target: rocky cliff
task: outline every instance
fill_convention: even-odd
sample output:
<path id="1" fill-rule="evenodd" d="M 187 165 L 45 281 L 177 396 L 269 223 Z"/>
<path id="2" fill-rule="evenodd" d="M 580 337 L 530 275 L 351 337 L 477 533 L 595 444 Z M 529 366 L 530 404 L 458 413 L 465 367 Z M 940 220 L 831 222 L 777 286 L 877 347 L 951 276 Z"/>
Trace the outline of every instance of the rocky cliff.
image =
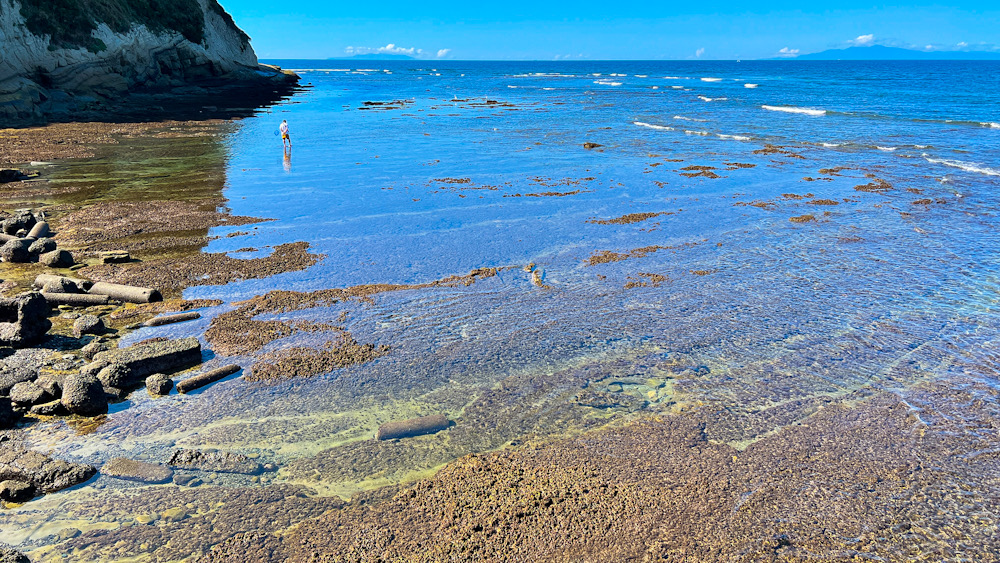
<path id="1" fill-rule="evenodd" d="M 0 126 L 51 120 L 98 120 L 120 118 L 154 118 L 159 114 L 186 117 L 212 117 L 249 111 L 255 106 L 273 101 L 290 91 L 299 77 L 259 63 L 247 37 L 215 0 L 0 0 Z"/>

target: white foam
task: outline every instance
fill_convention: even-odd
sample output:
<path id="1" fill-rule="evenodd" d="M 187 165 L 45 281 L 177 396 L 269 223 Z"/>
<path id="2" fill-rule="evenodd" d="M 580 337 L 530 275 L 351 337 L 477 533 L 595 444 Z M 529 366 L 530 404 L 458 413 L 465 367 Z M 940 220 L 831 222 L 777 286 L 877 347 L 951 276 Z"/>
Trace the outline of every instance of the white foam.
<path id="1" fill-rule="evenodd" d="M 507 87 L 513 89 L 517 88 L 517 86 L 511 85 L 507 85 Z"/>
<path id="2" fill-rule="evenodd" d="M 664 79 L 675 79 L 673 80 L 681 79 L 680 77 L 674 76 L 665 76 Z"/>
<path id="3" fill-rule="evenodd" d="M 555 90 L 555 88 L 549 87 L 543 87 L 542 90 L 549 91 Z"/>
<path id="4" fill-rule="evenodd" d="M 704 96 L 699 95 L 698 98 L 706 102 L 721 101 L 725 101 L 729 98 L 722 97 L 718 98 L 712 98 Z"/>
<path id="5" fill-rule="evenodd" d="M 964 170 L 969 172 L 973 172 L 991 176 L 1000 176 L 1000 170 L 986 167 L 976 164 L 954 160 L 944 159 L 935 159 L 931 158 L 926 153 L 922 155 L 929 163 L 939 164 Z"/>
<path id="6" fill-rule="evenodd" d="M 890 147 L 876 146 L 877 149 L 883 151 L 888 152 L 892 152 L 897 150 L 897 147 Z"/>
<path id="7" fill-rule="evenodd" d="M 647 75 L 640 75 L 638 74 L 634 76 L 638 78 L 646 78 L 649 76 Z"/>
<path id="8" fill-rule="evenodd" d="M 742 141 L 748 141 L 752 140 L 751 137 L 739 135 L 716 134 L 718 137 L 722 139 Z"/>
<path id="9" fill-rule="evenodd" d="M 841 146 L 841 144 L 835 143 L 828 143 L 824 142 L 820 144 L 823 145 L 821 146 L 828 148 L 832 148 Z"/>
<path id="10" fill-rule="evenodd" d="M 379 69 L 362 69 L 360 68 L 355 70 L 362 72 L 378 72 Z"/>
<path id="11" fill-rule="evenodd" d="M 622 83 L 608 80 L 598 80 L 593 82 L 596 84 L 612 86 L 618 86 L 622 85 Z"/>
<path id="12" fill-rule="evenodd" d="M 708 136 L 710 135 L 710 133 L 706 131 L 685 130 L 684 133 L 689 135 Z"/>
<path id="13" fill-rule="evenodd" d="M 637 126 L 645 127 L 658 130 L 673 131 L 674 128 L 666 126 L 656 125 L 638 121 L 632 123 Z"/>
<path id="14" fill-rule="evenodd" d="M 702 76 L 701 81 L 708 82 L 717 82 L 722 81 L 722 78 L 707 77 L 703 77 Z"/>
<path id="15" fill-rule="evenodd" d="M 653 90 L 659 89 L 659 86 L 652 86 L 651 89 L 655 89 Z"/>
<path id="16" fill-rule="evenodd" d="M 680 89 L 678 90 L 684 89 L 683 86 L 675 85 L 671 86 L 672 89 Z"/>
<path id="17" fill-rule="evenodd" d="M 675 115 L 672 119 L 685 121 L 700 122 L 706 122 L 709 120 L 695 118 L 685 117 L 686 116 Z"/>
<path id="18" fill-rule="evenodd" d="M 745 83 L 744 86 L 746 88 L 751 88 L 749 89 L 757 88 L 758 86 L 758 84 L 749 83 Z"/>
<path id="19" fill-rule="evenodd" d="M 982 122 L 981 125 L 992 129 L 1000 129 L 1000 123 L 994 122 Z"/>
<path id="20" fill-rule="evenodd" d="M 615 77 L 626 77 L 629 75 L 625 74 L 617 74 L 613 73 L 609 75 Z"/>
<path id="21" fill-rule="evenodd" d="M 822 116 L 827 114 L 826 110 L 819 109 L 803 108 L 788 106 L 778 106 L 762 105 L 761 108 L 766 110 L 800 114 L 815 116 Z"/>

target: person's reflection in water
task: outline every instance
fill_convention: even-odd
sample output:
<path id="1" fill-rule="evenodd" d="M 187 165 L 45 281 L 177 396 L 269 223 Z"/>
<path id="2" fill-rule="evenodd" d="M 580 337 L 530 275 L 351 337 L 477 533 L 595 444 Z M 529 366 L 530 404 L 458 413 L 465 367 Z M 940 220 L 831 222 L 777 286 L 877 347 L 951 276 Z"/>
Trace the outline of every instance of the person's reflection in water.
<path id="1" fill-rule="evenodd" d="M 286 173 L 291 173 L 291 152 L 290 147 L 284 151 L 283 166 Z"/>

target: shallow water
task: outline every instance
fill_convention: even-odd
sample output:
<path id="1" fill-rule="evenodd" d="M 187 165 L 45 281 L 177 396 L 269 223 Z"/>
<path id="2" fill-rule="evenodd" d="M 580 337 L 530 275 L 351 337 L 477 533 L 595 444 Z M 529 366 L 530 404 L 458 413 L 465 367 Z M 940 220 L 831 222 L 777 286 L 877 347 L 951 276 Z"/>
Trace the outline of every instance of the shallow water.
<path id="1" fill-rule="evenodd" d="M 311 86 L 285 103 L 238 122 L 199 157 L 184 161 L 193 140 L 165 140 L 148 154 L 124 143 L 106 168 L 82 162 L 57 172 L 65 182 L 95 175 L 114 180 L 99 197 L 136 197 L 136 191 L 161 194 L 163 170 L 191 182 L 216 182 L 224 166 L 224 192 L 233 214 L 275 219 L 255 226 L 214 228 L 206 251 L 256 257 L 272 246 L 303 239 L 326 258 L 307 270 L 226 285 L 189 288 L 184 297 L 223 299 L 200 322 L 136 331 L 127 342 L 158 336 L 201 336 L 214 314 L 230 310 L 234 302 L 276 289 L 308 291 L 373 283 L 422 284 L 484 267 L 508 268 L 471 285 L 398 291 L 277 317 L 342 323 L 359 342 L 390 346 L 386 357 L 323 375 L 264 385 L 231 378 L 195 394 L 151 400 L 140 390 L 93 433 L 82 437 L 61 422 L 38 424 L 27 431 L 36 448 L 97 465 L 116 455 L 165 462 L 175 447 L 213 448 L 250 454 L 281 469 L 258 479 L 214 474 L 206 485 L 251 488 L 278 483 L 307 484 L 317 495 L 342 494 L 418 478 L 469 452 L 487 451 L 527 436 L 563 436 L 656 413 L 711 409 L 724 413 L 705 428 L 708 438 L 740 448 L 812 415 L 819 405 L 867 388 L 904 394 L 916 384 L 955 376 L 992 361 L 989 343 L 997 338 L 997 212 L 1000 195 L 1000 66 L 994 63 L 364 63 L 363 69 L 332 70 L 345 61 L 284 61 Z M 142 488 L 107 477 L 0 514 L 4 541 L 30 547 L 51 545 L 59 528 L 113 528 L 132 523 L 135 513 L 111 509 L 85 523 L 61 512 L 77 502 L 112 503 L 117 490 Z M 434 413 L 448 413 L 455 427 L 396 449 L 369 440 L 380 423 Z M 325 342 L 329 334 L 301 333 L 269 344 L 262 352 Z M 296 147 L 285 159 L 275 130 L 287 118 Z M 632 224 L 597 223 L 635 213 L 664 213 Z M 590 265 L 602 250 L 622 259 Z M 892 189 L 854 189 L 881 179 Z M 978 382 L 996 390 L 997 379 L 983 374 Z M 207 536 L 191 554 L 221 539 Z M 246 368 L 255 358 L 237 357 Z"/>

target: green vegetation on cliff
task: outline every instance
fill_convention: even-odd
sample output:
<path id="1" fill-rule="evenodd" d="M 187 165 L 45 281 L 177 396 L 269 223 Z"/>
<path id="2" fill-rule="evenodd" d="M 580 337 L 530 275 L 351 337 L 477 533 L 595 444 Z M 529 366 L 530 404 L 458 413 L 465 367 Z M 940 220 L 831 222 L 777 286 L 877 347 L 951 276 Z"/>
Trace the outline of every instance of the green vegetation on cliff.
<path id="1" fill-rule="evenodd" d="M 37 35 L 50 35 L 50 49 L 63 48 L 86 48 L 95 53 L 107 48 L 103 42 L 92 35 L 98 24 L 105 23 L 116 33 L 126 33 L 136 24 L 142 24 L 154 32 L 169 31 L 177 32 L 193 43 L 202 43 L 205 35 L 205 19 L 198 0 L 19 0 L 21 4 L 21 15 L 25 17 L 28 30 Z M 212 10 L 224 18 L 234 29 L 238 29 L 232 19 L 216 0 L 210 0 L 209 5 Z M 245 43 L 250 39 L 240 31 Z"/>

